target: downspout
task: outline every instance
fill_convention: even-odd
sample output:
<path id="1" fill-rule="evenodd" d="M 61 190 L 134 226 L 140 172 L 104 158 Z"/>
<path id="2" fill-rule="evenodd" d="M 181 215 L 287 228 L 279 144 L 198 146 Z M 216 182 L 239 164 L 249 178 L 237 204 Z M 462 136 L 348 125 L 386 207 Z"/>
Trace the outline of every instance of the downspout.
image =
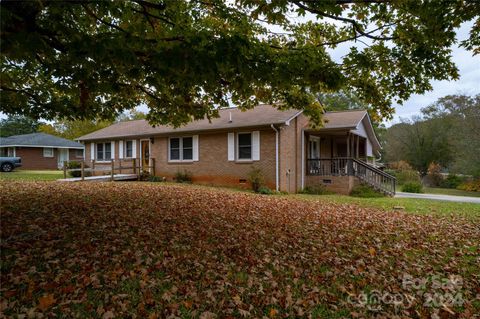
<path id="1" fill-rule="evenodd" d="M 304 129 L 302 129 L 301 132 L 301 188 L 303 191 L 304 187 L 304 181 L 305 169 L 304 164 L 305 166 L 305 160 L 304 156 L 305 150 L 304 131 Z"/>
<path id="2" fill-rule="evenodd" d="M 271 124 L 271 128 L 275 131 L 276 135 L 275 136 L 276 140 L 275 151 L 275 159 L 276 171 L 275 169 L 276 177 L 276 191 L 279 191 L 279 133 L 278 129 L 273 125 L 275 124 Z"/>

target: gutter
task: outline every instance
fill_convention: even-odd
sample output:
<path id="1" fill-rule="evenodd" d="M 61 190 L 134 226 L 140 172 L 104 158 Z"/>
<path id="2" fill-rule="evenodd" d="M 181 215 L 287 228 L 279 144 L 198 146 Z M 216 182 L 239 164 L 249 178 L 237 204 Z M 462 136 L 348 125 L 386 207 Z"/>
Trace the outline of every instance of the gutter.
<path id="1" fill-rule="evenodd" d="M 279 130 L 273 125 L 275 124 L 271 124 L 271 128 L 275 131 L 276 135 L 275 136 L 276 140 L 275 151 L 275 162 L 276 168 L 275 172 L 276 176 L 276 191 L 279 191 Z"/>

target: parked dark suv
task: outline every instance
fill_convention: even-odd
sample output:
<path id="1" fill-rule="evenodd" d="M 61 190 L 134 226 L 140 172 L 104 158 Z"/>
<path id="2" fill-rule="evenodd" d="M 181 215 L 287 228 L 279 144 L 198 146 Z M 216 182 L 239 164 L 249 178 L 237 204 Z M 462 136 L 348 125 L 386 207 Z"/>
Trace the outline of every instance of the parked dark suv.
<path id="1" fill-rule="evenodd" d="M 0 170 L 3 172 L 9 172 L 13 170 L 14 168 L 22 166 L 20 157 L 0 157 Z"/>

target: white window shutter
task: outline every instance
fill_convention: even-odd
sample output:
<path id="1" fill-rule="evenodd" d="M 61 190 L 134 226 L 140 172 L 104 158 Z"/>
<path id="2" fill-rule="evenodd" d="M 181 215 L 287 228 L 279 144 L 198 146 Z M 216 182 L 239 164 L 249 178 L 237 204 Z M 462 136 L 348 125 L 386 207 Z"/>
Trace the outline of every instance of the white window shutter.
<path id="1" fill-rule="evenodd" d="M 111 141 L 111 159 L 115 159 L 115 141 Z"/>
<path id="2" fill-rule="evenodd" d="M 193 161 L 199 161 L 199 146 L 198 142 L 199 140 L 198 135 L 193 135 L 192 141 L 193 143 Z"/>
<path id="3" fill-rule="evenodd" d="M 95 158 L 95 143 L 91 143 L 90 146 L 91 144 L 90 156 L 91 160 L 94 160 Z"/>
<path id="4" fill-rule="evenodd" d="M 235 142 L 234 133 L 228 133 L 228 161 L 234 161 L 235 159 Z"/>
<path id="5" fill-rule="evenodd" d="M 253 131 L 252 134 L 252 160 L 256 160 L 256 161 L 260 160 L 260 132 L 258 131 Z"/>
<path id="6" fill-rule="evenodd" d="M 132 143 L 132 156 L 133 158 L 137 158 L 136 145 L 136 140 L 133 140 Z"/>
<path id="7" fill-rule="evenodd" d="M 120 140 L 119 143 L 119 153 L 118 155 L 119 159 L 123 159 L 124 155 L 123 146 L 124 144 L 123 140 Z"/>

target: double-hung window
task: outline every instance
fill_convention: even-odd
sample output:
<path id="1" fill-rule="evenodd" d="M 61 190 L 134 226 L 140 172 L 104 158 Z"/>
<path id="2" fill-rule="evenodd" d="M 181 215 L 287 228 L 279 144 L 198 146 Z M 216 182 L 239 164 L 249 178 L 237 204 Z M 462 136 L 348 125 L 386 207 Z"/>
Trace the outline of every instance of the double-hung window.
<path id="1" fill-rule="evenodd" d="M 252 134 L 250 133 L 240 133 L 237 135 L 238 139 L 237 143 L 238 147 L 238 152 L 237 152 L 239 161 L 240 160 L 251 160 L 252 158 Z"/>
<path id="2" fill-rule="evenodd" d="M 169 143 L 169 161 L 193 161 L 193 137 L 176 137 L 174 138 L 170 138 Z"/>
<path id="3" fill-rule="evenodd" d="M 84 156 L 84 150 L 82 149 L 76 149 L 75 152 L 75 157 L 79 158 L 83 158 Z"/>
<path id="4" fill-rule="evenodd" d="M 54 156 L 54 152 L 53 148 L 43 148 L 43 157 L 52 157 Z"/>
<path id="5" fill-rule="evenodd" d="M 132 158 L 133 156 L 133 141 L 131 140 L 125 142 L 125 157 L 128 158 Z"/>
<path id="6" fill-rule="evenodd" d="M 97 161 L 107 161 L 111 160 L 111 143 L 109 142 L 107 143 L 99 143 L 97 144 L 96 157 Z"/>

